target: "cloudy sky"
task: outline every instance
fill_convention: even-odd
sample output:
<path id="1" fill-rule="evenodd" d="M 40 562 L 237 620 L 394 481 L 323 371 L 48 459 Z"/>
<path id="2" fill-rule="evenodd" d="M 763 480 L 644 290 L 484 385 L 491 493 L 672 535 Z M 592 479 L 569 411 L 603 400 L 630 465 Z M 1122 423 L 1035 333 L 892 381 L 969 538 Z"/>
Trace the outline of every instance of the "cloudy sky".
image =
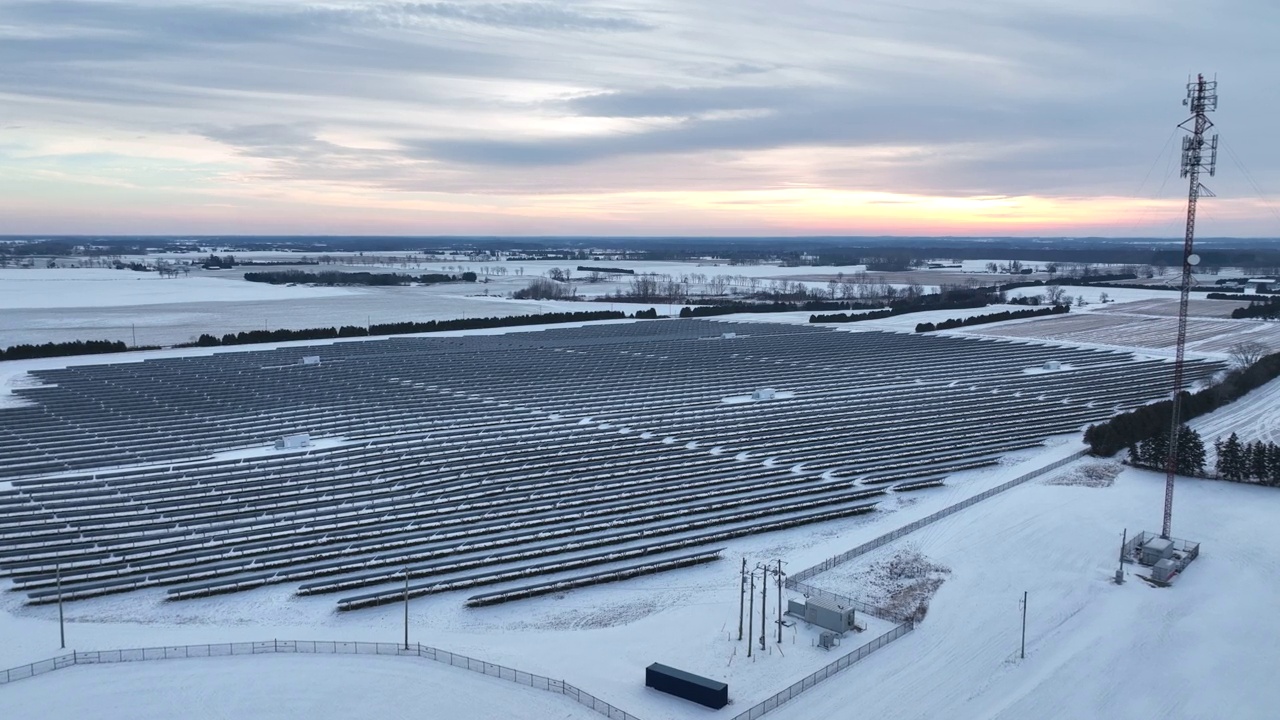
<path id="1" fill-rule="evenodd" d="M 1274 43 L 1280 7 L 1274 0 L 909 0 L 561 0 L 550 2 L 190 2 L 186 0 L 0 0 L 0 233 L 60 233 L 802 235 L 813 234 L 1180 235 L 1186 184 L 1177 174 L 1182 100 L 1188 72 L 1217 73 L 1222 100 L 1214 119 L 1224 140 L 1217 177 L 1205 181 L 1220 197 L 1202 203 L 1200 234 L 1280 237 L 1280 52 Z"/>

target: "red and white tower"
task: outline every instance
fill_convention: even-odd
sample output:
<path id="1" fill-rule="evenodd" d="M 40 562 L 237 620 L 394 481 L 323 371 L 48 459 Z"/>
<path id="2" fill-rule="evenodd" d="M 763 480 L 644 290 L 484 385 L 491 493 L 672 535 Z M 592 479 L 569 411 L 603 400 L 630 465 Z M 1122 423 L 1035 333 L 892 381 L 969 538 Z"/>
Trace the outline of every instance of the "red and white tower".
<path id="1" fill-rule="evenodd" d="M 1192 270 L 1200 262 L 1193 249 L 1197 202 L 1200 196 L 1212 197 L 1213 193 L 1200 183 L 1200 177 L 1203 172 L 1213 177 L 1216 169 L 1218 134 L 1206 138 L 1206 132 L 1214 126 L 1206 114 L 1217 109 L 1217 80 L 1205 80 L 1202 74 L 1187 84 L 1187 96 L 1182 103 L 1192 111 L 1192 116 L 1178 126 L 1191 134 L 1183 138 L 1181 176 L 1190 178 L 1183 255 L 1183 260 L 1171 413 L 1171 423 L 1165 467 L 1166 473 L 1166 487 L 1161 538 L 1169 539 L 1171 530 L 1173 493 L 1178 455 L 1178 434 L 1184 374 L 1184 361 L 1189 293 L 1193 284 Z"/>

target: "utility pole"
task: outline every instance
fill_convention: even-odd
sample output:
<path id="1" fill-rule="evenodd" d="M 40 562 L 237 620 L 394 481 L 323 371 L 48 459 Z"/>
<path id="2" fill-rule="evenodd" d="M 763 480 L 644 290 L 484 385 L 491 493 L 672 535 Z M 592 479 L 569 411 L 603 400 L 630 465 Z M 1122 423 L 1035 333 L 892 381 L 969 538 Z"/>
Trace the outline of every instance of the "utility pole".
<path id="1" fill-rule="evenodd" d="M 748 618 L 749 620 L 753 614 L 754 610 L 755 575 L 754 570 L 750 574 L 750 591 L 748 595 L 749 599 Z M 748 636 L 747 654 L 748 658 L 752 656 L 752 648 L 753 642 Z"/>
<path id="2" fill-rule="evenodd" d="M 60 647 L 65 650 L 65 631 L 64 614 L 61 579 L 60 563 L 55 565 L 56 571 L 56 577 L 58 602 L 60 633 Z"/>
<path id="3" fill-rule="evenodd" d="M 782 561 L 778 558 L 776 572 L 778 589 L 778 593 L 777 643 L 782 644 L 783 622 L 783 598 L 784 576 L 782 568 Z"/>
<path id="4" fill-rule="evenodd" d="M 762 596 L 761 619 L 761 630 L 760 641 L 761 651 L 766 650 L 766 641 L 767 631 L 766 627 L 767 609 L 767 592 L 768 584 L 767 580 L 768 566 L 762 564 L 757 567 L 761 572 L 761 592 Z"/>
<path id="5" fill-rule="evenodd" d="M 1199 182 L 1202 170 L 1213 176 L 1216 170 L 1218 134 L 1206 140 L 1205 133 L 1214 126 L 1206 114 L 1215 110 L 1217 105 L 1216 80 L 1206 80 L 1201 73 L 1196 80 L 1187 84 L 1187 96 L 1182 103 L 1192 111 L 1192 116 L 1178 126 L 1192 134 L 1183 138 L 1181 176 L 1189 178 L 1188 202 L 1184 241 L 1180 300 L 1173 385 L 1171 403 L 1171 422 L 1165 466 L 1166 484 L 1163 521 L 1161 537 L 1169 540 L 1171 531 L 1173 492 L 1178 456 L 1177 442 L 1180 423 L 1180 410 L 1183 379 L 1189 293 L 1193 283 L 1192 268 L 1201 261 L 1193 251 L 1197 201 L 1200 196 L 1214 197 L 1213 193 Z"/>
<path id="6" fill-rule="evenodd" d="M 136 324 L 131 324 L 132 338 L 132 347 L 137 348 L 136 333 Z"/>
<path id="7" fill-rule="evenodd" d="M 1020 656 L 1021 659 L 1025 659 L 1025 646 L 1026 624 L 1027 602 L 1027 592 L 1024 590 L 1024 597 L 1022 601 L 1022 634 Z"/>
<path id="8" fill-rule="evenodd" d="M 404 571 L 404 649 L 409 650 L 409 570 L 407 565 Z"/>
<path id="9" fill-rule="evenodd" d="M 740 642 L 743 636 L 744 622 L 743 614 L 746 590 L 747 578 L 747 560 L 744 555 L 742 559 L 742 566 L 740 572 L 740 599 L 739 616 L 738 639 Z"/>

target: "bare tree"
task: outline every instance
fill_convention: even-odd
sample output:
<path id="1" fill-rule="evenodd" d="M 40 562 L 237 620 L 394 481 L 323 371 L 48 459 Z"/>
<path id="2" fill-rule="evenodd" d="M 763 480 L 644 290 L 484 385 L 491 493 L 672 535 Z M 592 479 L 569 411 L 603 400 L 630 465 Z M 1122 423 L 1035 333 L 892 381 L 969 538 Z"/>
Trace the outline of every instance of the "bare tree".
<path id="1" fill-rule="evenodd" d="M 1229 356 L 1233 366 L 1243 368 L 1251 366 L 1268 354 L 1268 348 L 1255 341 L 1243 341 L 1232 346 L 1229 351 Z"/>

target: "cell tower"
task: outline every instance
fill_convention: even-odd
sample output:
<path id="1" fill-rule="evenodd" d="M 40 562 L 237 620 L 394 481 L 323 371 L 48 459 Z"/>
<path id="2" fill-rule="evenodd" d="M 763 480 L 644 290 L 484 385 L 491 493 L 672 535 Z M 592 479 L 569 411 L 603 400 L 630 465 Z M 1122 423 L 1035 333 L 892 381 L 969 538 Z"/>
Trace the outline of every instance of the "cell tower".
<path id="1" fill-rule="evenodd" d="M 1189 295 L 1193 282 L 1192 268 L 1200 262 L 1193 249 L 1197 202 L 1201 196 L 1214 197 L 1213 193 L 1200 182 L 1201 172 L 1215 175 L 1217 155 L 1218 134 L 1206 139 L 1206 132 L 1214 126 L 1206 114 L 1217 109 L 1217 80 L 1206 80 L 1202 74 L 1187 84 L 1187 96 L 1182 103 L 1192 111 L 1192 116 L 1178 126 L 1191 134 L 1183 138 L 1181 176 L 1189 178 L 1189 188 L 1184 245 L 1171 415 L 1171 425 L 1165 466 L 1166 480 L 1162 538 L 1169 539 L 1171 531 L 1173 492 L 1178 455 L 1177 440 L 1180 418 L 1181 395 L 1184 376 L 1184 359 Z"/>

